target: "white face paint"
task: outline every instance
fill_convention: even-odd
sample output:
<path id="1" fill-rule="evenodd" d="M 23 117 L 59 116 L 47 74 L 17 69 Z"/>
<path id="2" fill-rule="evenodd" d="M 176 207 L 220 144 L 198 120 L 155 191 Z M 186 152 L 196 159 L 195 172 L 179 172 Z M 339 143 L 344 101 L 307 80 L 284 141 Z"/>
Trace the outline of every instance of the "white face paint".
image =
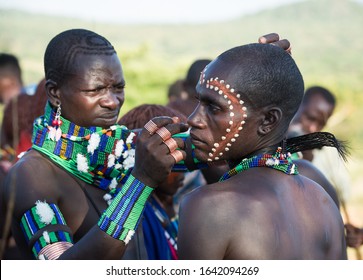
<path id="1" fill-rule="evenodd" d="M 240 131 L 242 130 L 245 123 L 245 119 L 247 118 L 247 109 L 244 105 L 244 102 L 240 99 L 241 97 L 231 85 L 225 82 L 225 80 L 221 80 L 217 77 L 213 77 L 206 79 L 205 74 L 206 67 L 202 73 L 199 82 L 201 86 L 205 86 L 205 88 L 214 91 L 226 100 L 229 106 L 229 119 L 228 121 L 229 127 L 226 128 L 226 134 L 222 136 L 219 142 L 214 142 L 212 150 L 208 154 L 208 161 L 215 161 L 219 160 L 221 156 L 223 156 L 224 152 L 228 152 L 233 144 L 239 136 Z M 235 115 L 236 110 L 240 110 L 240 108 L 243 112 L 243 119 L 238 121 L 236 120 Z"/>

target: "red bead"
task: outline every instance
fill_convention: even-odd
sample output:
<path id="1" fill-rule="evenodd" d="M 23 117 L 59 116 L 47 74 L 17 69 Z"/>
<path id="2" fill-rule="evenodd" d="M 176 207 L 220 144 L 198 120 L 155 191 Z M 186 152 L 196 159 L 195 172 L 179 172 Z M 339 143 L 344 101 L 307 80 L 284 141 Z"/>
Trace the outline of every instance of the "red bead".
<path id="1" fill-rule="evenodd" d="M 57 120 L 53 120 L 52 123 L 53 126 L 57 126 L 58 125 L 58 121 Z"/>

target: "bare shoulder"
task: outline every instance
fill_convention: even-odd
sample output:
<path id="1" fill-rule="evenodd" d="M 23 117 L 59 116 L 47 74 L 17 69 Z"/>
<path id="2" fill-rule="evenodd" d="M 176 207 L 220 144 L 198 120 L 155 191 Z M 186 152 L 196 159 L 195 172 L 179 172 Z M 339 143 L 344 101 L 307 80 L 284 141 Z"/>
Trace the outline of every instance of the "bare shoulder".
<path id="1" fill-rule="evenodd" d="M 239 234 L 240 238 L 239 243 L 242 239 L 240 225 L 245 221 L 248 225 L 247 204 L 243 202 L 244 199 L 239 191 L 228 182 L 219 182 L 213 184 L 200 187 L 185 196 L 180 205 L 179 220 L 180 224 L 178 236 L 178 250 L 181 259 L 221 259 L 236 258 L 229 255 L 232 247 L 235 245 L 235 236 Z M 240 255 L 238 258 L 243 259 Z"/>
<path id="2" fill-rule="evenodd" d="M 14 215 L 18 216 L 31 208 L 37 200 L 56 201 L 59 194 L 56 183 L 57 177 L 56 172 L 57 168 L 51 162 L 35 151 L 29 151 L 26 155 L 17 162 L 10 170 L 5 179 L 3 192 L 6 200 L 15 199 Z"/>

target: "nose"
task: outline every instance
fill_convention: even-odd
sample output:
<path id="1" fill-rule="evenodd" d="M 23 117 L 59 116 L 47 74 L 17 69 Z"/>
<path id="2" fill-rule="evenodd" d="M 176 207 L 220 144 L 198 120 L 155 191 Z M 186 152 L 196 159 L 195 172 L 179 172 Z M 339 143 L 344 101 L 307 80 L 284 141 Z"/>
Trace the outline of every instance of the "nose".
<path id="1" fill-rule="evenodd" d="M 198 105 L 195 109 L 193 113 L 188 117 L 187 122 L 190 127 L 201 128 L 201 129 L 206 127 L 205 122 L 204 124 L 203 119 L 202 117 L 203 113 L 200 105 Z"/>
<path id="2" fill-rule="evenodd" d="M 100 101 L 100 106 L 111 110 L 115 110 L 120 109 L 120 108 L 124 102 L 124 94 L 119 93 L 115 93 L 112 89 L 113 88 L 107 88 L 105 93 L 102 97 Z"/>

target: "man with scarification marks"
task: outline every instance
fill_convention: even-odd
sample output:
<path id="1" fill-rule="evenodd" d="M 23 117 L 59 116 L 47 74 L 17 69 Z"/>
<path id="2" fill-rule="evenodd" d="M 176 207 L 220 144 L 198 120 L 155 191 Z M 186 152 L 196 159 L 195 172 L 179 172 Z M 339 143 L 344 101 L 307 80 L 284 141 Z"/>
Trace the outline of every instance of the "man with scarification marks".
<path id="1" fill-rule="evenodd" d="M 298 168 L 292 160 L 290 152 L 294 152 L 296 148 L 303 150 L 313 146 L 329 145 L 338 148 L 344 157 L 344 152 L 335 137 L 327 132 L 284 140 L 290 122 L 298 108 L 303 97 L 304 85 L 302 76 L 292 57 L 280 48 L 271 45 L 249 44 L 227 50 L 210 63 L 203 72 L 197 87 L 198 106 L 188 120 L 192 142 L 196 156 L 200 161 L 209 161 L 227 160 L 231 169 L 216 183 L 203 186 L 186 195 L 181 202 L 178 247 L 180 259 L 347 259 L 343 222 L 338 209 L 329 195 L 316 183 L 304 176 L 299 175 Z"/>
<path id="2" fill-rule="evenodd" d="M 35 120 L 32 139 L 32 148 L 12 168 L 6 178 L 4 194 L 3 213 L 10 214 L 12 233 L 19 247 L 24 254 L 24 259 L 119 259 L 125 256 L 125 251 L 139 242 L 137 232 L 141 217 L 147 200 L 156 186 L 166 179 L 172 168 L 184 170 L 183 161 L 186 157 L 184 138 L 171 138 L 174 134 L 187 131 L 188 127 L 175 119 L 167 117 L 154 118 L 139 132 L 130 131 L 125 127 L 116 124 L 120 109 L 124 101 L 125 81 L 120 61 L 115 50 L 108 40 L 92 31 L 81 29 L 71 29 L 58 34 L 50 41 L 45 52 L 44 63 L 46 81 L 45 86 L 48 99 L 44 114 Z M 284 48 L 290 46 L 277 38 L 276 43 Z M 137 254 L 134 258 L 143 258 Z M 194 158 L 188 159 L 194 163 Z"/>

